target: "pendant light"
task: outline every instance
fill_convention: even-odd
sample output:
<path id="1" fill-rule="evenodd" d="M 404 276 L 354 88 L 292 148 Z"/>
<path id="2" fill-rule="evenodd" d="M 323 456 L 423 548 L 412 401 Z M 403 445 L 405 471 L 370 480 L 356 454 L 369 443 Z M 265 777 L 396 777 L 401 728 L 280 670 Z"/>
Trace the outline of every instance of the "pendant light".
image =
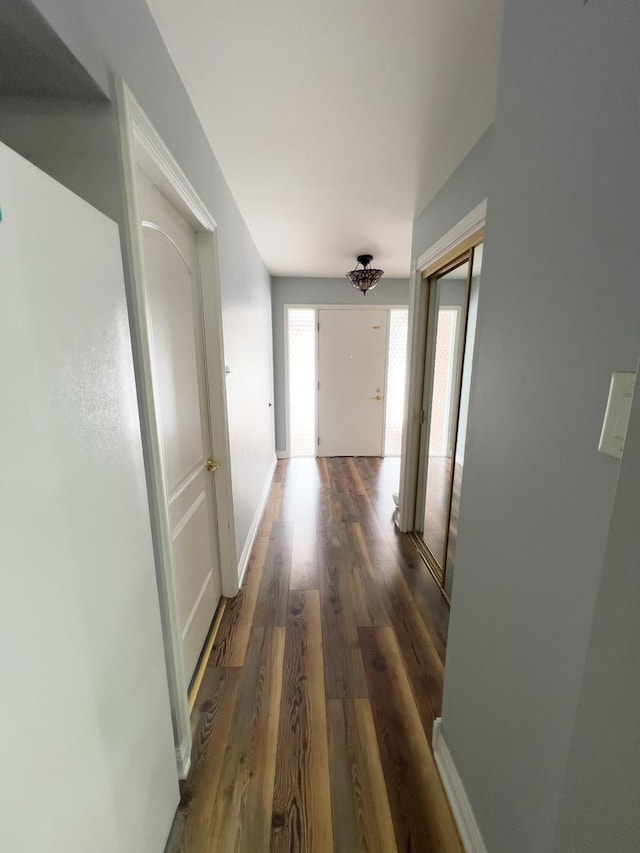
<path id="1" fill-rule="evenodd" d="M 351 281 L 353 287 L 361 291 L 363 295 L 376 286 L 384 271 L 380 269 L 371 268 L 370 264 L 373 260 L 373 256 L 369 254 L 358 255 L 356 268 L 346 273 L 346 277 Z M 359 264 L 362 268 L 357 268 Z"/>

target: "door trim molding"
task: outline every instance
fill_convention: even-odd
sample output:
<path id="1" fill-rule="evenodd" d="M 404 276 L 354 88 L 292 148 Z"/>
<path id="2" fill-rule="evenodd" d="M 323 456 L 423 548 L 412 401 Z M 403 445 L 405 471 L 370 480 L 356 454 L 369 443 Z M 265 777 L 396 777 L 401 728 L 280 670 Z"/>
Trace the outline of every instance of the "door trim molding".
<path id="1" fill-rule="evenodd" d="M 486 219 L 487 199 L 484 199 L 460 221 L 427 250 L 418 257 L 411 272 L 419 271 L 424 272 L 436 262 L 439 266 L 441 260 L 453 250 L 484 226 Z"/>
<path id="2" fill-rule="evenodd" d="M 423 275 L 429 271 L 434 272 L 460 248 L 460 254 L 471 237 L 484 228 L 486 220 L 487 200 L 484 199 L 427 250 L 419 256 L 412 268 L 410 283 L 409 312 L 407 355 L 407 378 L 401 463 L 397 525 L 401 532 L 408 532 L 414 529 L 418 477 L 422 403 L 423 399 L 424 367 L 428 310 L 428 288 L 423 285 Z"/>
<path id="3" fill-rule="evenodd" d="M 215 489 L 219 555 L 223 596 L 233 596 L 238 590 L 238 578 L 232 494 L 223 347 L 220 284 L 218 272 L 216 223 L 124 81 L 119 79 L 116 83 L 121 165 L 125 194 L 125 231 L 123 240 L 128 270 L 128 298 L 139 407 L 143 434 L 147 487 L 156 561 L 156 571 L 163 626 L 163 635 L 179 777 L 185 778 L 189 770 L 192 739 L 187 695 L 188 685 L 182 662 L 181 639 L 176 599 L 169 513 L 169 490 L 165 479 L 152 367 L 150 314 L 144 275 L 142 224 L 139 209 L 135 174 L 138 164 L 195 229 L 201 285 L 209 416 L 214 454 L 222 466 L 216 475 Z"/>
<path id="4" fill-rule="evenodd" d="M 466 853 L 487 853 L 487 849 L 464 787 L 442 733 L 442 718 L 438 717 L 433 723 L 433 750 L 435 762 L 457 826 Z"/>

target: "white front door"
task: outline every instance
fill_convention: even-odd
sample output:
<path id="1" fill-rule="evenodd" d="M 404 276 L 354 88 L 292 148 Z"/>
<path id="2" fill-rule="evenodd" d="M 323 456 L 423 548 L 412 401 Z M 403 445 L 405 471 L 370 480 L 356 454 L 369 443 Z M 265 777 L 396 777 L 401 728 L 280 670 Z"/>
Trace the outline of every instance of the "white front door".
<path id="1" fill-rule="evenodd" d="M 152 361 L 171 534 L 175 592 L 182 646 L 183 665 L 187 681 L 191 680 L 220 599 L 221 588 L 215 508 L 214 476 L 206 467 L 211 450 L 211 436 L 204 350 L 201 296 L 197 260 L 196 234 L 193 228 L 143 172 L 138 167 L 137 182 L 140 214 L 142 219 L 145 281 L 150 315 Z"/>
<path id="2" fill-rule="evenodd" d="M 383 309 L 364 308 L 360 309 L 322 309 L 318 311 L 318 456 L 379 456 L 383 455 L 385 377 L 386 361 L 388 310 Z"/>

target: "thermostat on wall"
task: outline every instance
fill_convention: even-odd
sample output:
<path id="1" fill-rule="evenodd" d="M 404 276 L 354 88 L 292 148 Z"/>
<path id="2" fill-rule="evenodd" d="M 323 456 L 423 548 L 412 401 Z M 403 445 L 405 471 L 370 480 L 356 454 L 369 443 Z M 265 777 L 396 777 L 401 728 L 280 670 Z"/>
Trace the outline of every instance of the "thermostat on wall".
<path id="1" fill-rule="evenodd" d="M 618 458 L 622 457 L 629 419 L 636 378 L 636 373 L 614 372 L 612 376 L 603 426 L 598 449 L 601 452 Z"/>

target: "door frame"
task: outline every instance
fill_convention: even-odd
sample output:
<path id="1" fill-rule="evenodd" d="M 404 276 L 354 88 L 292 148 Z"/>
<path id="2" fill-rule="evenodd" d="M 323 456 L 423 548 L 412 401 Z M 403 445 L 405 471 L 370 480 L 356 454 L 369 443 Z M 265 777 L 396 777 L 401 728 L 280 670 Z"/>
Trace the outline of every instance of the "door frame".
<path id="1" fill-rule="evenodd" d="M 165 477 L 152 363 L 150 310 L 144 271 L 142 226 L 139 211 L 135 171 L 138 164 L 195 229 L 201 295 L 209 419 L 211 427 L 212 452 L 221 466 L 215 476 L 215 510 L 222 595 L 232 597 L 239 589 L 229 445 L 220 284 L 218 268 L 217 225 L 179 165 L 123 80 L 117 80 L 117 103 L 120 138 L 120 151 L 126 202 L 126 229 L 125 242 L 131 285 L 128 295 L 139 408 L 141 417 L 148 494 L 153 535 L 168 681 L 176 744 L 176 759 L 180 778 L 186 778 L 190 764 L 192 742 L 187 681 L 182 662 L 180 631 L 175 592 L 175 573 L 172 555 L 167 483 Z"/>
<path id="2" fill-rule="evenodd" d="M 315 434 L 314 438 L 316 452 L 313 458 L 317 458 L 319 416 L 318 371 L 319 356 L 318 311 L 323 310 L 385 310 L 389 312 L 393 310 L 409 310 L 409 306 L 403 303 L 391 304 L 379 304 L 369 303 L 365 305 L 343 304 L 305 303 L 284 303 L 283 308 L 284 353 L 285 446 L 286 450 L 284 454 L 280 453 L 278 458 L 290 458 L 290 410 L 289 387 L 289 342 L 288 309 L 298 309 L 313 310 L 315 317 L 315 417 Z M 386 425 L 387 403 L 388 362 L 390 325 L 387 321 L 385 345 L 384 409 L 383 414 L 382 449 L 383 453 L 386 439 Z M 407 347 L 407 365 L 408 363 L 409 350 Z M 410 323 L 410 313 L 407 321 Z"/>
<path id="3" fill-rule="evenodd" d="M 420 439 L 423 426 L 423 406 L 430 306 L 428 280 L 431 275 L 481 240 L 485 229 L 487 202 L 485 198 L 417 259 L 412 270 L 410 287 L 407 359 L 408 365 L 407 390 L 405 400 L 404 430 L 402 448 L 397 525 L 401 532 L 410 532 L 414 529 L 420 467 Z"/>

